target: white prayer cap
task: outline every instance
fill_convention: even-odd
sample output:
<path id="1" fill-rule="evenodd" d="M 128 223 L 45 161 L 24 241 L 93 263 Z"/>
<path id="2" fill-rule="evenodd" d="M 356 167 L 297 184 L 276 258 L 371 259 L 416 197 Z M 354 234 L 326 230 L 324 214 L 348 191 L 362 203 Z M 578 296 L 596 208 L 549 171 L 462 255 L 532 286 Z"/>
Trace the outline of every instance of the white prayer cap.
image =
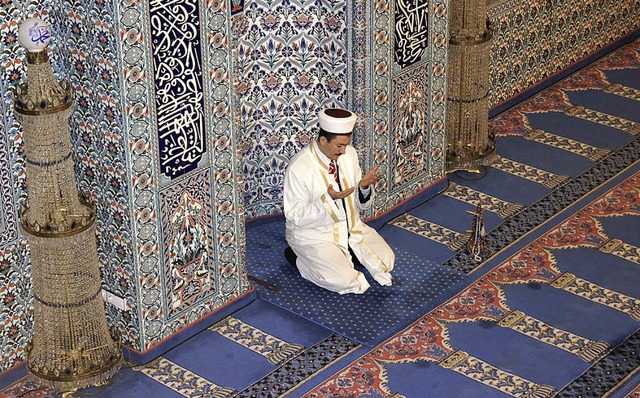
<path id="1" fill-rule="evenodd" d="M 357 116 L 352 112 L 338 108 L 328 108 L 319 112 L 318 116 L 320 128 L 328 132 L 336 134 L 348 134 L 352 133 L 354 127 L 357 119 Z"/>

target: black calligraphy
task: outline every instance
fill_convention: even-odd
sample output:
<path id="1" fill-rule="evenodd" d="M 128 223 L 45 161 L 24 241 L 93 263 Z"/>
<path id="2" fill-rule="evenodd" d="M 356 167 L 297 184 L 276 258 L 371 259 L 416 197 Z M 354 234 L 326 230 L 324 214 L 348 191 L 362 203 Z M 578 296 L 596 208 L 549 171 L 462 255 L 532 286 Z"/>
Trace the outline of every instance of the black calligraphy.
<path id="1" fill-rule="evenodd" d="M 150 17 L 152 36 L 152 46 L 154 67 L 156 114 L 158 130 L 160 162 L 160 172 L 170 180 L 196 168 L 206 152 L 203 89 L 202 62 L 198 0 L 153 0 L 150 4 Z"/>
<path id="2" fill-rule="evenodd" d="M 394 52 L 395 62 L 402 68 L 409 66 L 422 59 L 428 45 L 428 19 L 429 1 L 421 0 L 396 0 L 395 13 L 395 37 Z"/>

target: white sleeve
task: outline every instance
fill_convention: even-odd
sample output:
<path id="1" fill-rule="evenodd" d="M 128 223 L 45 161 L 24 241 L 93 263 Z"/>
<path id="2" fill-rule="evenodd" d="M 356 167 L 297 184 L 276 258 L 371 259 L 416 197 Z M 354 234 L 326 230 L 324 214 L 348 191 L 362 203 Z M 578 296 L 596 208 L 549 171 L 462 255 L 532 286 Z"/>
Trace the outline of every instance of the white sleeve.
<path id="1" fill-rule="evenodd" d="M 294 170 L 288 168 L 285 174 L 284 187 L 284 212 L 287 220 L 300 227 L 312 228 L 322 226 L 331 225 L 337 222 L 345 220 L 346 215 L 337 206 L 326 190 L 320 195 L 313 193 L 312 185 L 313 171 L 308 169 L 301 170 L 301 168 Z"/>

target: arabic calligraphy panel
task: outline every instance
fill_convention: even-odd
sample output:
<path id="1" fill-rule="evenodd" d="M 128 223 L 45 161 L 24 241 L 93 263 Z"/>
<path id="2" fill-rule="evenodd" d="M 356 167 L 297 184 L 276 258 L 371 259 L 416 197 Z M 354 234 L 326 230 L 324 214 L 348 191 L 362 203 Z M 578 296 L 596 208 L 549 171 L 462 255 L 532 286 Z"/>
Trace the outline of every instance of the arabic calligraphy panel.
<path id="1" fill-rule="evenodd" d="M 403 68 L 414 64 L 424 58 L 428 44 L 428 21 L 429 1 L 419 0 L 396 0 L 395 5 L 395 18 L 394 31 L 395 35 L 394 50 L 394 59 L 397 65 Z"/>
<path id="2" fill-rule="evenodd" d="M 159 162 L 161 175 L 169 180 L 196 169 L 204 160 L 206 151 L 206 140 L 204 111 L 201 38 L 198 1 L 194 0 L 182 1 L 178 4 L 155 0 L 150 2 L 150 20 L 154 73 L 156 112 L 158 131 Z"/>

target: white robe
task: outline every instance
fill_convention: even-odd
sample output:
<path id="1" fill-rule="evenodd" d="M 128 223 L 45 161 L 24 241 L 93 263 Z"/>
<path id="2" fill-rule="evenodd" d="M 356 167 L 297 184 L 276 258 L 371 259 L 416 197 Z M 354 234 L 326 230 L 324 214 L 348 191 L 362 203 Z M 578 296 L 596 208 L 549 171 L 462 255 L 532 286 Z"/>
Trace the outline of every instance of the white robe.
<path id="1" fill-rule="evenodd" d="M 337 161 L 342 190 L 352 187 L 356 187 L 353 193 L 343 200 L 333 200 L 328 193 L 329 183 L 339 192 L 339 186 L 328 173 L 329 159 L 318 149 L 315 139 L 311 144 L 303 149 L 292 158 L 285 173 L 284 190 L 284 210 L 286 221 L 286 240 L 297 256 L 297 267 L 303 277 L 319 286 L 341 294 L 350 293 L 362 293 L 370 286 L 365 277 L 354 268 L 348 249 L 350 247 L 360 262 L 371 274 L 377 282 L 383 285 L 391 285 L 392 281 L 390 273 L 394 267 L 395 256 L 392 250 L 380 235 L 360 219 L 359 210 L 364 210 L 370 207 L 374 195 L 373 188 L 365 203 L 359 203 L 358 185 L 362 175 L 355 149 L 349 145 Z"/>

